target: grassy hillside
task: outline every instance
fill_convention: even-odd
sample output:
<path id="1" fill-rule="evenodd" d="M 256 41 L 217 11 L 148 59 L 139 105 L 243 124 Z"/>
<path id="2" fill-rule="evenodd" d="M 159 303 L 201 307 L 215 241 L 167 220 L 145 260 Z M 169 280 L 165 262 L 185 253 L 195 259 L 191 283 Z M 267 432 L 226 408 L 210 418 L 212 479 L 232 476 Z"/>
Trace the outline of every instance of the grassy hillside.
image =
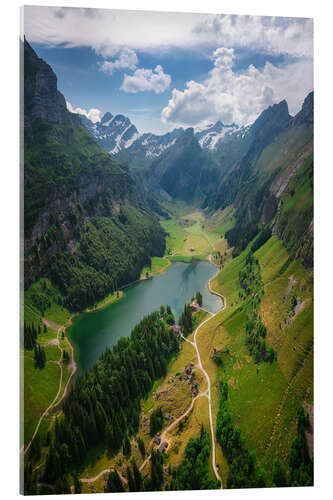
<path id="1" fill-rule="evenodd" d="M 235 164 L 219 187 L 212 206 L 225 208 L 231 204 L 235 210 L 236 224 L 225 233 L 230 246 L 234 247 L 234 256 L 238 255 L 254 237 L 263 226 L 270 225 L 283 242 L 291 256 L 299 258 L 308 270 L 313 267 L 313 164 L 313 93 L 305 99 L 302 109 L 295 118 L 283 122 L 280 130 L 276 129 L 272 137 L 259 118 L 252 127 L 257 127 L 258 137 L 254 140 L 248 153 L 239 164 Z M 273 128 L 277 117 L 272 107 L 263 112 L 261 117 L 267 112 L 272 114 L 269 121 Z"/>
<path id="2" fill-rule="evenodd" d="M 72 310 L 81 310 L 98 302 L 117 288 L 139 278 L 142 267 L 150 264 L 150 256 L 162 256 L 165 249 L 165 236 L 156 216 L 148 206 L 140 189 L 129 174 L 127 168 L 117 162 L 94 141 L 77 116 L 66 109 L 65 98 L 57 91 L 57 78 L 51 67 L 36 54 L 24 39 L 24 233 L 24 268 L 25 289 L 43 277 L 49 277 L 64 297 L 67 307 Z"/>
<path id="3" fill-rule="evenodd" d="M 218 211 L 212 216 L 208 216 L 200 209 L 179 202 L 172 208 L 171 217 L 166 220 L 161 219 L 161 223 L 167 235 L 166 242 L 166 256 L 175 261 L 180 260 L 189 261 L 193 258 L 200 260 L 204 260 L 209 255 L 215 255 L 219 254 L 219 259 L 226 260 L 230 255 L 227 242 L 224 236 L 226 231 L 234 225 L 234 211 L 231 206 L 223 211 Z"/>
<path id="4" fill-rule="evenodd" d="M 172 264 L 169 259 L 162 257 L 152 257 L 150 266 L 145 266 L 142 271 L 141 274 L 141 278 L 152 277 L 158 274 L 160 274 L 166 271 Z"/>
<path id="5" fill-rule="evenodd" d="M 202 329 L 201 337 L 210 339 L 207 347 L 206 368 L 216 380 L 222 379 L 228 382 L 230 397 L 230 410 L 234 424 L 240 428 L 249 449 L 255 450 L 270 474 L 273 457 L 279 456 L 286 462 L 290 451 L 291 442 L 296 432 L 296 415 L 298 407 L 305 403 L 313 404 L 313 303 L 312 299 L 313 287 L 311 277 L 299 261 L 290 262 L 286 251 L 279 240 L 273 235 L 255 254 L 259 261 L 264 285 L 264 293 L 260 306 L 260 312 L 267 330 L 267 343 L 273 345 L 277 353 L 277 362 L 255 364 L 245 344 L 245 325 L 247 309 L 243 301 L 239 299 L 240 288 L 238 274 L 242 267 L 249 248 L 238 257 L 226 265 L 212 283 L 213 288 L 226 295 L 228 302 L 228 308 L 216 318 L 215 326 L 212 322 Z M 209 354 L 214 348 L 221 349 L 229 349 L 229 354 L 222 355 L 223 369 L 218 370 L 211 362 Z M 297 305 L 292 308 L 292 297 L 296 297 Z"/>
<path id="6" fill-rule="evenodd" d="M 251 304 L 240 283 L 240 271 L 244 271 L 252 242 L 238 257 L 225 263 L 223 268 L 212 281 L 211 287 L 227 297 L 227 308 L 201 327 L 197 335 L 197 343 L 204 368 L 210 376 L 211 384 L 213 420 L 215 424 L 219 406 L 219 381 L 228 382 L 229 392 L 228 406 L 233 425 L 240 430 L 247 450 L 254 451 L 266 470 L 268 485 L 271 481 L 272 463 L 277 456 L 288 465 L 291 443 L 297 432 L 297 410 L 302 405 L 309 409 L 313 402 L 313 337 L 312 322 L 313 308 L 312 297 L 313 291 L 312 278 L 299 261 L 291 261 L 286 250 L 277 237 L 273 236 L 253 254 L 260 265 L 260 275 L 263 291 L 260 298 L 258 311 L 267 330 L 267 346 L 273 346 L 278 358 L 272 362 L 256 362 L 246 344 L 245 325 Z M 185 456 L 185 449 L 189 439 L 200 435 L 202 425 L 209 429 L 208 402 L 204 394 L 208 384 L 197 366 L 196 352 L 191 344 L 183 342 L 181 350 L 170 362 L 165 376 L 156 380 L 148 395 L 141 402 L 140 425 L 136 436 L 131 438 L 131 456 L 126 456 L 121 449 L 116 455 L 110 455 L 103 444 L 91 448 L 80 470 L 80 477 L 93 477 L 113 465 L 125 478 L 128 465 L 133 457 L 138 465 L 144 463 L 138 448 L 138 441 L 142 439 L 146 449 L 150 449 L 151 436 L 149 427 L 150 415 L 161 406 L 164 416 L 163 430 L 189 409 L 192 399 L 190 381 L 184 378 L 186 366 L 194 362 L 194 379 L 198 385 L 200 394 L 186 416 L 167 433 L 168 448 L 164 455 L 164 463 L 172 468 L 179 467 Z M 229 465 L 219 444 L 217 444 L 216 459 L 224 485 L 227 484 Z M 83 492 L 103 491 L 104 481 L 101 477 L 92 483 L 83 483 Z M 141 471 L 143 478 L 150 477 L 150 466 L 148 461 Z M 207 317 L 205 312 L 196 313 L 196 325 Z M 210 459 L 208 465 L 210 476 L 214 477 Z M 218 365 L 214 359 L 217 351 L 221 361 Z M 172 480 L 170 474 L 165 472 L 165 482 Z M 193 333 L 187 338 L 193 342 Z"/>
<path id="7" fill-rule="evenodd" d="M 311 267 L 313 262 L 313 159 L 313 153 L 311 153 L 304 161 L 301 167 L 297 173 L 292 179 L 281 201 L 281 208 L 277 220 L 277 230 L 285 245 L 289 252 L 293 256 L 300 256 L 307 267 Z"/>
<path id="8" fill-rule="evenodd" d="M 46 363 L 44 368 L 37 368 L 34 359 L 34 350 L 21 349 L 21 368 L 23 376 L 24 390 L 24 413 L 21 414 L 24 440 L 25 447 L 32 437 L 38 422 L 43 413 L 52 402 L 58 392 L 60 380 L 60 367 L 58 363 L 60 359 L 60 351 L 56 341 L 58 327 L 67 323 L 70 318 L 70 313 L 63 305 L 63 298 L 58 289 L 52 285 L 50 280 L 43 278 L 29 287 L 24 296 L 24 322 L 29 325 L 34 325 L 38 333 L 36 343 L 42 346 L 46 354 Z M 40 427 L 38 435 L 42 443 L 45 439 L 47 431 L 52 422 L 52 416 L 50 413 Z M 63 363 L 63 369 L 62 384 L 60 390 L 60 397 L 63 391 L 71 372 L 67 363 Z M 60 345 L 70 353 L 70 349 L 65 339 L 60 338 Z M 47 325 L 43 323 L 42 318 L 46 319 Z"/>

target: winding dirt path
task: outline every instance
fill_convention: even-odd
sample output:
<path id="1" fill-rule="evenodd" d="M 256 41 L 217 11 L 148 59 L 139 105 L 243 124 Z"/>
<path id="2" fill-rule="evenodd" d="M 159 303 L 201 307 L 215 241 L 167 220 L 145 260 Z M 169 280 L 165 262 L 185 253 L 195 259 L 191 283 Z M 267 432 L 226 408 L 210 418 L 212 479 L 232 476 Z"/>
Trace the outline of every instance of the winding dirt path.
<path id="1" fill-rule="evenodd" d="M 184 340 L 189 343 L 195 348 L 198 360 L 198 366 L 207 379 L 208 388 L 205 392 L 201 393 L 195 398 L 193 398 L 191 404 L 184 414 L 179 417 L 162 432 L 161 440 L 165 439 L 166 434 L 184 418 L 192 409 L 195 402 L 199 397 L 204 396 L 208 397 L 210 426 L 212 445 L 212 465 L 216 479 L 220 481 L 221 485 L 221 488 L 223 488 L 222 480 L 216 466 L 216 445 L 212 412 L 211 401 L 211 386 L 210 377 L 202 365 L 201 358 L 196 339 L 198 332 L 203 325 L 210 321 L 220 312 L 226 308 L 226 298 L 217 292 L 212 290 L 210 282 L 213 278 L 208 281 L 208 287 L 211 293 L 219 296 L 222 300 L 222 308 L 215 313 L 209 313 L 211 316 L 199 324 L 194 333 L 194 341 L 191 341 L 182 335 L 181 335 Z M 141 471 L 152 456 L 150 454 L 142 464 L 139 469 Z M 152 442 L 150 442 L 150 446 Z"/>
<path id="2" fill-rule="evenodd" d="M 216 275 L 208 281 L 208 288 L 211 293 L 220 297 L 222 301 L 222 308 L 214 314 L 207 311 L 211 316 L 199 324 L 194 333 L 194 340 L 193 342 L 181 335 L 183 339 L 193 345 L 196 351 L 198 362 L 198 366 L 206 378 L 208 387 L 205 391 L 199 394 L 194 398 L 193 398 L 191 403 L 187 410 L 168 426 L 161 434 L 161 441 L 165 440 L 166 435 L 184 418 L 189 414 L 198 398 L 203 396 L 207 397 L 209 406 L 209 415 L 212 446 L 212 466 L 217 480 L 220 481 L 221 489 L 223 488 L 222 480 L 216 466 L 216 445 L 212 412 L 211 401 L 211 384 L 209 375 L 203 367 L 199 350 L 197 344 L 196 337 L 197 339 L 197 334 L 201 327 L 216 316 L 220 312 L 226 308 L 226 298 L 221 294 L 211 289 L 211 281 Z M 105 469 L 94 477 L 90 478 L 81 478 L 80 480 L 85 483 L 90 483 L 94 482 L 107 473 L 115 469 L 112 466 L 106 469 Z M 151 458 L 151 453 L 145 459 L 139 468 L 140 473 L 142 471 Z M 127 484 L 127 480 L 118 472 L 123 482 Z M 147 447 L 150 448 L 153 444 L 153 438 Z"/>
<path id="3" fill-rule="evenodd" d="M 24 451 L 24 454 L 26 454 L 30 448 L 31 445 L 39 429 L 41 423 L 45 416 L 46 416 L 53 406 L 58 398 L 61 391 L 63 372 L 62 364 L 61 364 L 63 356 L 63 350 L 60 346 L 59 335 L 63 327 L 59 327 L 57 333 L 57 337 L 58 343 L 56 344 L 58 348 L 60 351 L 60 359 L 56 362 L 60 368 L 60 373 L 59 386 L 58 391 L 55 397 L 51 403 L 46 409 L 41 416 L 37 424 L 33 435 L 31 439 L 26 447 Z"/>
<path id="4" fill-rule="evenodd" d="M 161 435 L 161 441 L 165 440 L 165 438 L 166 434 L 172 430 L 179 422 L 189 414 L 193 407 L 195 402 L 198 398 L 203 396 L 207 396 L 207 391 L 206 391 L 199 394 L 194 398 L 192 400 L 191 404 L 187 410 L 174 421 L 165 429 Z M 151 453 L 144 461 L 139 468 L 139 471 L 143 470 L 145 466 L 150 459 L 151 457 Z M 148 447 L 150 448 L 153 443 L 153 438 L 149 443 Z"/>
<path id="5" fill-rule="evenodd" d="M 102 476 L 107 473 L 117 470 L 112 466 L 106 469 L 105 469 L 98 474 L 94 477 L 90 478 L 80 478 L 80 481 L 83 483 L 92 483 L 96 481 Z M 117 472 L 118 474 L 123 483 L 124 483 L 127 485 L 128 482 L 126 478 L 118 471 Z"/>
<path id="6" fill-rule="evenodd" d="M 58 348 L 60 352 L 60 357 L 58 361 L 52 361 L 59 365 L 60 371 L 59 387 L 56 395 L 49 406 L 46 409 L 41 416 L 36 426 L 35 430 L 31 439 L 27 445 L 25 449 L 22 446 L 21 451 L 24 449 L 24 456 L 30 448 L 33 441 L 37 434 L 42 421 L 43 421 L 44 417 L 48 415 L 49 411 L 53 408 L 57 409 L 66 395 L 68 391 L 69 385 L 73 378 L 77 370 L 77 365 L 74 354 L 74 349 L 66 336 L 66 340 L 70 347 L 72 352 L 72 359 L 71 363 L 72 371 L 64 389 L 63 393 L 58 403 L 57 400 L 61 393 L 63 376 L 63 349 L 60 344 L 60 339 L 59 337 L 61 332 L 64 332 L 65 326 L 63 325 L 57 328 L 57 336 L 54 343 Z M 52 328 L 56 324 L 43 319 L 43 322 L 48 326 Z"/>

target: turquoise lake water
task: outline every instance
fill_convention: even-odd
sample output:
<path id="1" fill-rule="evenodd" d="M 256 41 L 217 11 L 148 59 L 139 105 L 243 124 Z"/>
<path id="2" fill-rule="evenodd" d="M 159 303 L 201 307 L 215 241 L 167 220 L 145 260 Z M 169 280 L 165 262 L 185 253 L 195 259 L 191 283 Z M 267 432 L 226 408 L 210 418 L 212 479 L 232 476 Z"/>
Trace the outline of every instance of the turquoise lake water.
<path id="1" fill-rule="evenodd" d="M 185 305 L 198 290 L 203 294 L 203 307 L 213 313 L 218 311 L 221 307 L 221 299 L 217 296 L 210 293 L 207 286 L 209 279 L 216 274 L 217 268 L 208 262 L 201 262 L 187 263 L 177 262 L 164 273 L 148 280 L 143 280 L 124 288 L 125 297 L 119 301 L 93 313 L 85 313 L 75 319 L 73 324 L 69 331 L 69 336 L 75 347 L 78 364 L 79 372 L 84 372 L 92 366 L 104 351 L 106 347 L 112 347 L 121 337 L 129 336 L 135 325 L 145 316 L 154 311 L 159 309 L 161 304 L 170 306 L 177 320 L 182 312 Z"/>

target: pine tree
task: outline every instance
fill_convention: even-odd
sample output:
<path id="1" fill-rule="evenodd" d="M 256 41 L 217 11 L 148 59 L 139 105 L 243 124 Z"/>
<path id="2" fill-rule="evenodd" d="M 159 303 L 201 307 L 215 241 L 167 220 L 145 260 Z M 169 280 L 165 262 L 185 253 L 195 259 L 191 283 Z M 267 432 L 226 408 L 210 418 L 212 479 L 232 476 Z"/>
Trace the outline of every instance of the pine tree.
<path id="1" fill-rule="evenodd" d="M 129 456 L 131 452 L 131 446 L 130 441 L 127 434 L 126 434 L 123 445 L 123 453 L 125 456 Z"/>
<path id="2" fill-rule="evenodd" d="M 77 475 L 75 474 L 73 474 L 74 489 L 74 493 L 76 494 L 80 494 L 82 490 L 82 484 Z"/>
<path id="3" fill-rule="evenodd" d="M 39 460 L 41 456 L 41 446 L 40 437 L 38 433 L 37 434 L 31 443 L 30 452 L 30 456 L 36 460 Z"/>
<path id="4" fill-rule="evenodd" d="M 134 460 L 132 462 L 132 468 L 135 485 L 135 490 L 133 491 L 141 491 L 142 487 L 142 477 L 140 472 Z"/>
<path id="5" fill-rule="evenodd" d="M 37 485 L 35 476 L 32 471 L 32 467 L 31 463 L 26 463 L 24 467 L 24 494 L 27 495 L 36 495 L 37 493 Z"/>
<path id="6" fill-rule="evenodd" d="M 143 441 L 139 436 L 138 441 L 138 445 L 140 452 L 142 456 L 142 458 L 144 458 L 146 453 L 145 450 L 145 446 Z"/>
<path id="7" fill-rule="evenodd" d="M 117 471 L 111 471 L 109 475 L 107 483 L 104 490 L 106 492 L 123 492 L 125 491 L 121 480 Z"/>
<path id="8" fill-rule="evenodd" d="M 199 306 L 201 307 L 202 305 L 203 300 L 202 295 L 198 290 L 196 294 L 196 299 Z"/>
<path id="9" fill-rule="evenodd" d="M 129 466 L 127 466 L 127 476 L 129 489 L 131 492 L 136 491 L 135 482 L 131 472 Z"/>

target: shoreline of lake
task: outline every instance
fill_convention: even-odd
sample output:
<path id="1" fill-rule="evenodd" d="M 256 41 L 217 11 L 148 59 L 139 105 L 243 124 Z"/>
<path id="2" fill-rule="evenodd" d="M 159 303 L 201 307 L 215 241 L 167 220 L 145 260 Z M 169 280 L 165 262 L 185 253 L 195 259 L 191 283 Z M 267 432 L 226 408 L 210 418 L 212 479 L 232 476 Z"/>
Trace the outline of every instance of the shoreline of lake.
<path id="1" fill-rule="evenodd" d="M 107 347 L 112 348 L 120 338 L 129 336 L 134 327 L 147 315 L 160 308 L 160 305 L 169 305 L 173 311 L 177 320 L 182 312 L 185 304 L 189 302 L 198 290 L 202 292 L 204 300 L 204 307 L 214 313 L 221 308 L 221 298 L 209 289 L 209 280 L 216 275 L 216 266 L 206 260 L 192 263 L 174 263 L 165 273 L 159 274 L 152 279 L 139 280 L 124 287 L 124 298 L 96 311 L 92 314 L 85 313 L 77 315 L 73 318 L 73 323 L 67 331 L 68 336 L 75 347 L 76 357 L 80 373 L 84 372 L 93 366 L 93 364 L 103 353 Z"/>

